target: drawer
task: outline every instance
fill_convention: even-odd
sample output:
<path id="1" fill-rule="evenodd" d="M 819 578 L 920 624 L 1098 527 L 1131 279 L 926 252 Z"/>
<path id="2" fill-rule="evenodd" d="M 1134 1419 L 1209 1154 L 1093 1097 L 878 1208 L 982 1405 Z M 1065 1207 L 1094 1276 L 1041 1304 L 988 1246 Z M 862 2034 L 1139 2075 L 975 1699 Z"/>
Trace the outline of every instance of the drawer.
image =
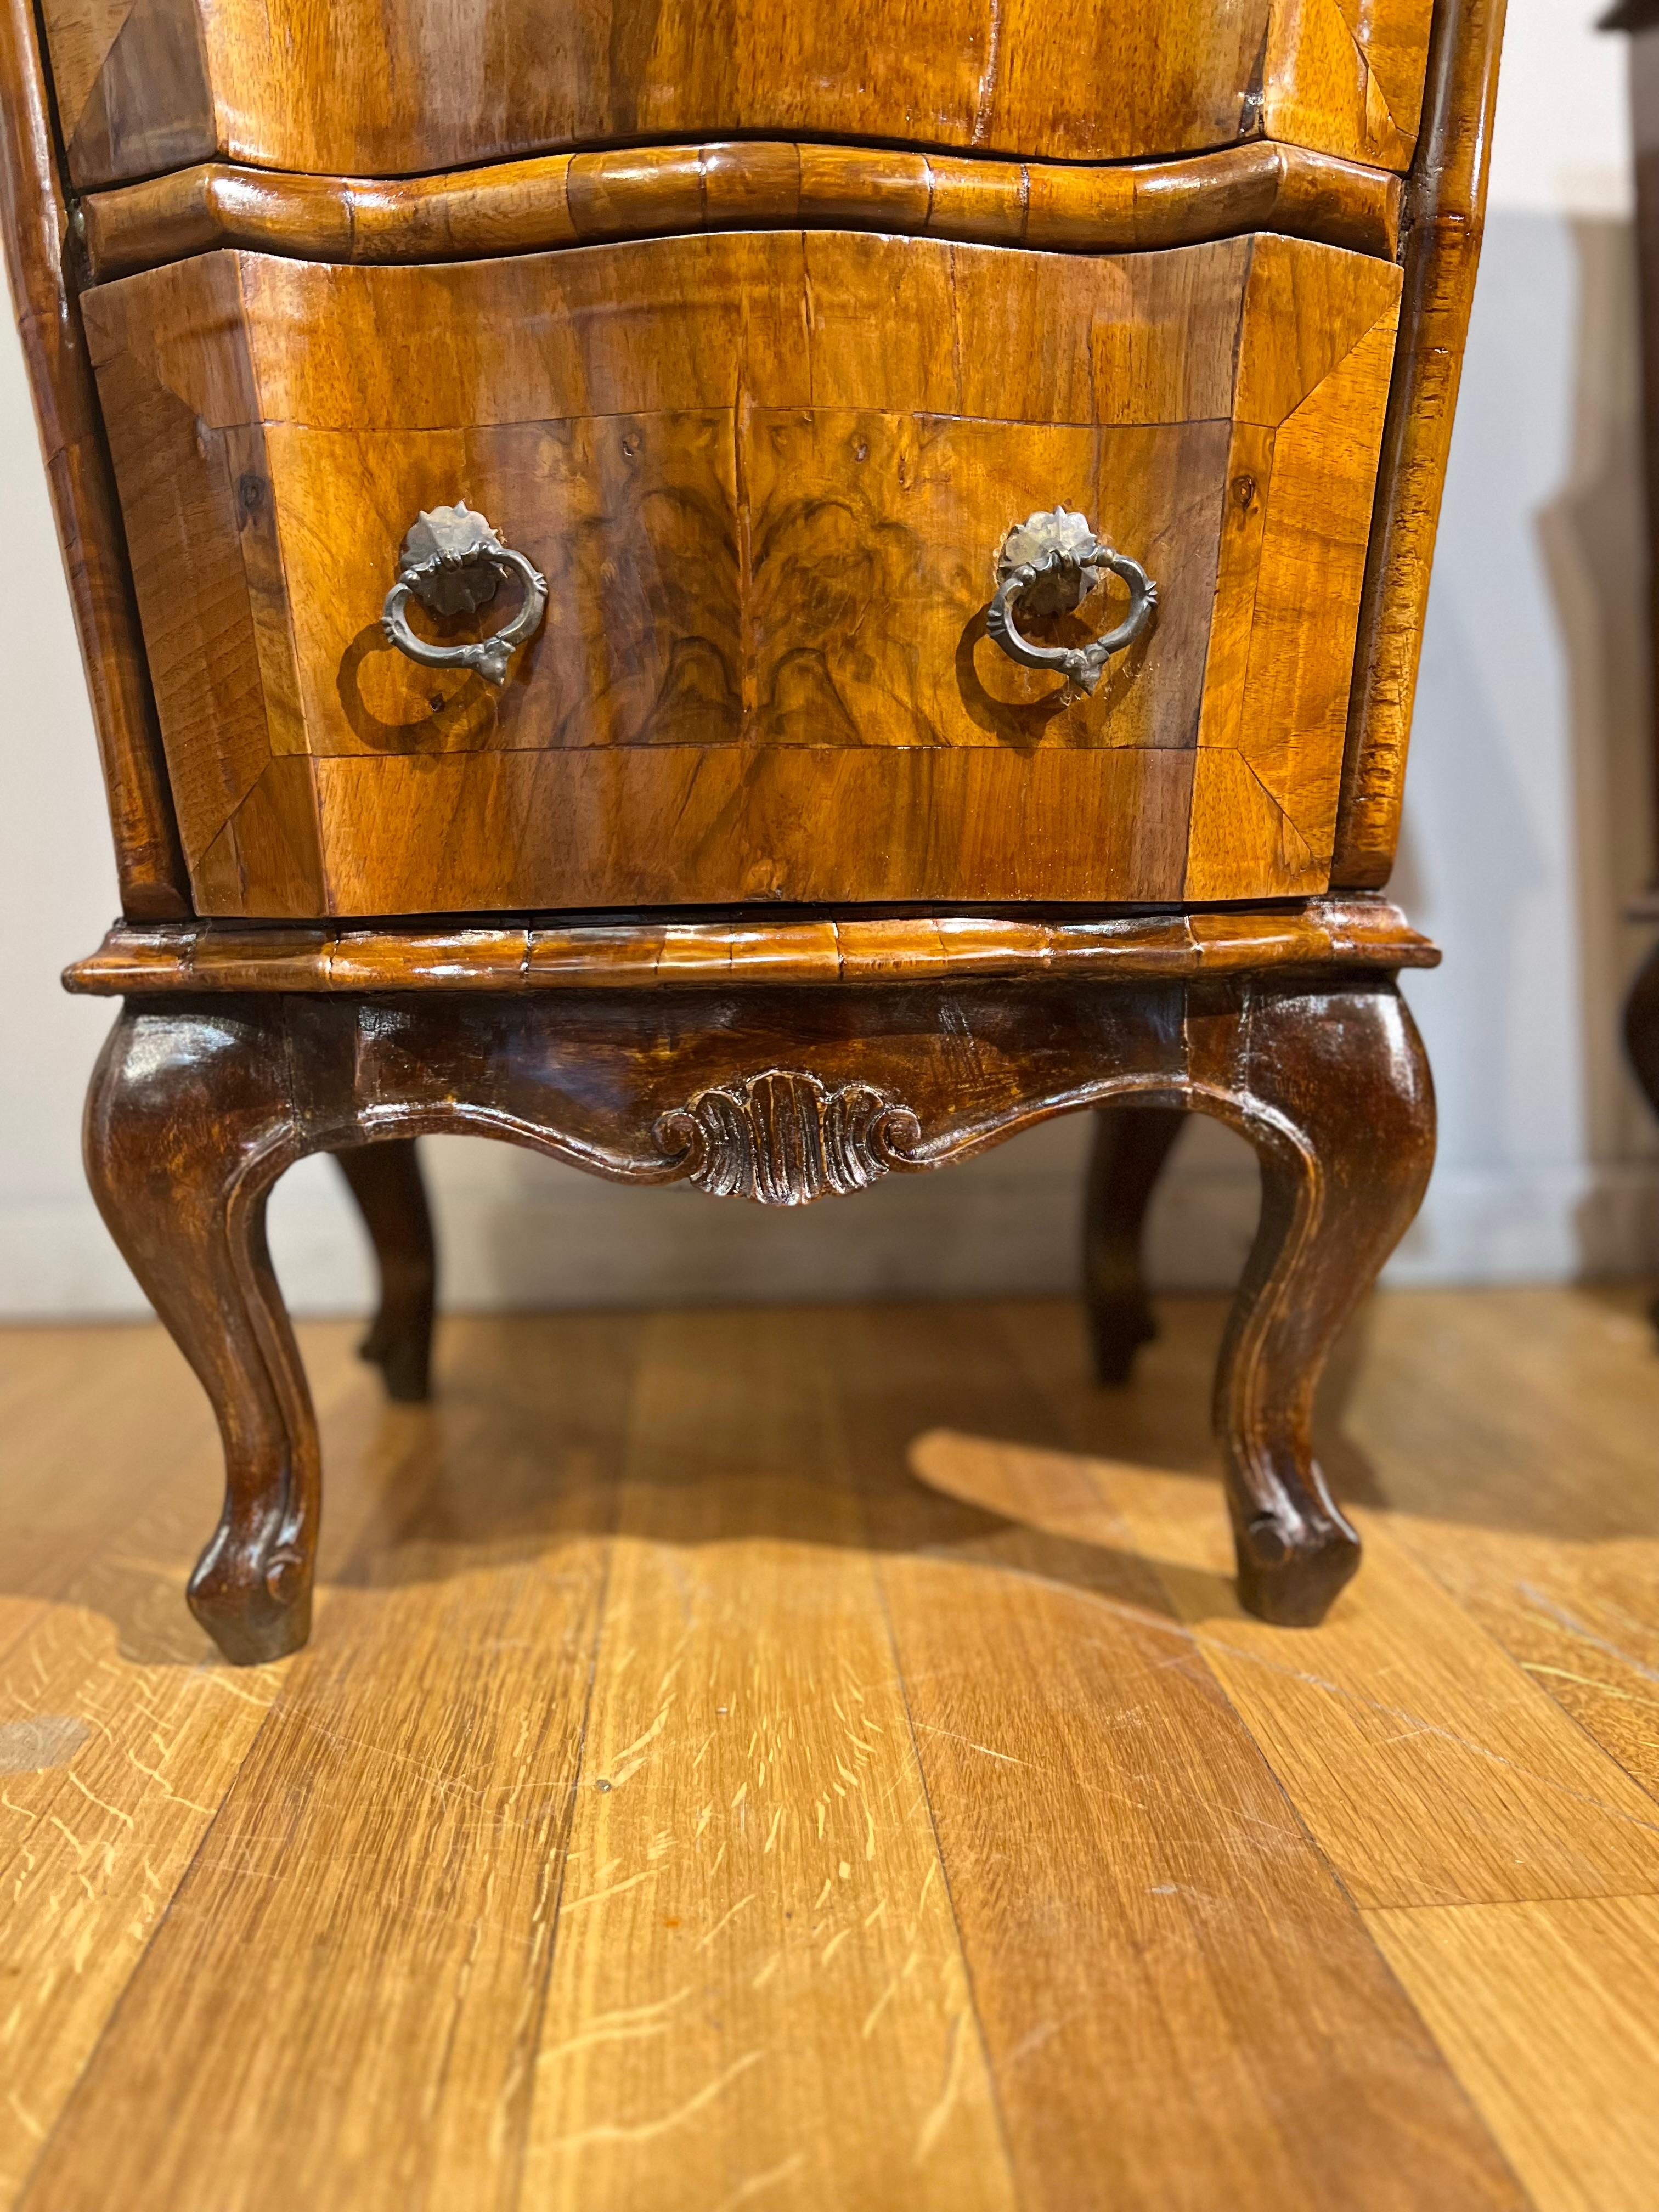
<path id="1" fill-rule="evenodd" d="M 1401 279 L 1391 264 L 1279 236 L 1104 258 L 837 233 L 684 236 L 448 267 L 337 267 L 224 251 L 95 289 L 84 300 L 179 818 L 199 910 L 221 916 L 346 915 L 790 901 L 1174 901 L 1314 894 L 1328 884 L 1356 626 Z M 1157 582 L 1158 613 L 1090 693 L 1012 660 L 987 631 L 999 549 L 1012 524 L 1062 506 L 1080 514 Z M 497 687 L 471 671 L 419 665 L 389 643 L 380 617 L 405 532 L 421 514 L 465 501 L 546 578 L 546 615 Z M 1037 644 L 1078 645 L 1123 616 L 1125 585 L 1109 574 L 1078 609 L 1027 620 Z M 438 641 L 482 636 L 517 604 L 509 584 L 474 616 L 410 617 Z"/>
<path id="2" fill-rule="evenodd" d="M 70 173 L 82 189 L 223 156 L 270 167 L 375 177 L 435 171 L 562 147 L 738 134 L 834 137 L 1060 159 L 1125 160 L 1207 149 L 1261 136 L 1400 171 L 1410 162 L 1421 110 L 1432 0 L 938 0 L 899 8 L 888 0 L 45 0 L 44 14 Z"/>

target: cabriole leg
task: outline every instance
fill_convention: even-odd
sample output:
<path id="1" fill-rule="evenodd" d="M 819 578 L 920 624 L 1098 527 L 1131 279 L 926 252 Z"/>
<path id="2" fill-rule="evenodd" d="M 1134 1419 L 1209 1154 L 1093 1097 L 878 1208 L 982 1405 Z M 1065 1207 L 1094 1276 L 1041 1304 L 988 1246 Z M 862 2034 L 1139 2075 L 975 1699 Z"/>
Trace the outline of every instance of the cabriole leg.
<path id="1" fill-rule="evenodd" d="M 436 1259 L 432 1221 L 415 1139 L 396 1139 L 363 1146 L 337 1154 L 338 1164 L 368 1227 L 377 1258 L 380 1290 L 376 1319 L 359 1347 L 360 1357 L 381 1367 L 388 1397 L 398 1402 L 420 1402 L 428 1399 L 435 1297 Z"/>
<path id="2" fill-rule="evenodd" d="M 226 1459 L 226 1497 L 220 1524 L 192 1575 L 188 1598 L 195 1615 L 233 1663 L 272 1661 L 299 1647 L 308 1635 L 319 1507 L 319 1454 L 315 1420 L 287 1314 L 268 1256 L 264 1220 L 270 1187 L 304 1149 L 286 1090 L 282 1017 L 252 1000 L 128 1002 L 98 1062 L 88 1102 L 84 1147 L 89 1181 L 105 1220 L 133 1272 L 206 1389 L 220 1424 Z"/>
<path id="3" fill-rule="evenodd" d="M 1242 1601 L 1263 1618 L 1285 1625 L 1316 1625 L 1358 1565 L 1359 1539 L 1334 1503 L 1312 1451 L 1312 1413 L 1316 1386 L 1332 1346 L 1418 1209 L 1432 1164 L 1435 1110 L 1427 1063 L 1413 1023 L 1390 977 L 1346 989 L 1255 992 L 1247 1010 L 1232 1101 L 1201 1100 L 1243 1128 L 1257 1150 L 1262 1176 L 1261 1219 L 1222 1349 L 1215 1395 L 1216 1429 L 1225 1450 Z"/>
<path id="4" fill-rule="evenodd" d="M 1145 1287 L 1142 1267 L 1143 1225 L 1157 1180 L 1186 1116 L 1180 1110 L 1163 1107 L 1108 1108 L 1097 1111 L 1085 1203 L 1084 1237 L 1085 1292 L 1098 1379 L 1104 1384 L 1121 1385 L 1128 1381 L 1137 1348 L 1157 1335 L 1157 1325 Z"/>

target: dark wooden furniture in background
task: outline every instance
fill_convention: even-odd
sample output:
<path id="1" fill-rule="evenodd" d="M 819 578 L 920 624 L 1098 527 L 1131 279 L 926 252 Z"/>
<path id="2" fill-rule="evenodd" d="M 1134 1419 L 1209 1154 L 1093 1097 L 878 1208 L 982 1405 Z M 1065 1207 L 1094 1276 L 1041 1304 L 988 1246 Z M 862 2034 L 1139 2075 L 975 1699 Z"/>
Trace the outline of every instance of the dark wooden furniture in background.
<path id="1" fill-rule="evenodd" d="M 1199 1108 L 1242 1127 L 1262 1159 L 1263 1216 L 1217 1382 L 1244 1598 L 1273 1620 L 1316 1620 L 1358 1556 L 1311 1455 L 1309 1407 L 1325 1352 L 1418 1205 L 1432 1150 L 1430 1084 L 1395 977 L 1437 957 L 1387 902 L 1422 617 L 1480 231 L 1502 0 L 1378 0 L 1357 23 L 1337 0 L 1086 0 L 1081 15 L 978 0 L 709 10 L 688 0 L 44 0 L 45 52 L 25 0 L 0 0 L 7 245 L 111 792 L 125 917 L 69 983 L 125 1000 L 88 1103 L 88 1170 L 110 1228 L 214 1399 L 227 1445 L 227 1507 L 191 1601 L 233 1658 L 270 1658 L 307 1634 L 319 1499 L 316 1427 L 263 1239 L 269 1186 L 307 1151 L 339 1154 L 381 1254 L 383 1310 L 366 1347 L 400 1396 L 425 1389 L 434 1259 L 411 1139 L 436 1128 L 494 1133 L 609 1176 L 794 1204 L 959 1158 L 1056 1112 L 1107 1107 L 1090 1194 L 1089 1279 L 1103 1372 L 1121 1375 L 1146 1321 L 1135 1255 L 1140 1212 L 1177 1113 Z"/>
<path id="2" fill-rule="evenodd" d="M 1656 884 L 1631 909 L 1632 920 L 1659 922 L 1659 0 L 1623 0 L 1601 20 L 1602 29 L 1630 33 L 1630 93 L 1634 151 L 1644 428 L 1645 487 L 1650 549 L 1649 625 Z M 1656 945 L 1631 990 L 1626 1010 L 1626 1038 L 1632 1065 L 1656 1113 L 1659 1115 L 1659 945 Z M 1659 1326 L 1659 1300 L 1655 1301 L 1654 1319 Z"/>

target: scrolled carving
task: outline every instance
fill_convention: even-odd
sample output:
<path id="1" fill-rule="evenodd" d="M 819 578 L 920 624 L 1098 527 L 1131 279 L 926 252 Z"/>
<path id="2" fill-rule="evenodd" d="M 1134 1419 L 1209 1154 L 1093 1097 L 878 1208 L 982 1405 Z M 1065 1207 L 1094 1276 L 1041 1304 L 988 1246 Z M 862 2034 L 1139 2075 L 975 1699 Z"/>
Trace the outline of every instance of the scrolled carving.
<path id="1" fill-rule="evenodd" d="M 854 1082 L 830 1091 L 810 1073 L 775 1069 L 747 1079 L 735 1087 L 708 1089 L 656 1121 L 653 1135 L 664 1153 L 686 1159 L 688 1178 L 713 1196 L 744 1196 L 764 1205 L 802 1206 L 828 1194 L 849 1194 L 884 1177 L 921 1136 L 916 1115 L 872 1085 Z"/>

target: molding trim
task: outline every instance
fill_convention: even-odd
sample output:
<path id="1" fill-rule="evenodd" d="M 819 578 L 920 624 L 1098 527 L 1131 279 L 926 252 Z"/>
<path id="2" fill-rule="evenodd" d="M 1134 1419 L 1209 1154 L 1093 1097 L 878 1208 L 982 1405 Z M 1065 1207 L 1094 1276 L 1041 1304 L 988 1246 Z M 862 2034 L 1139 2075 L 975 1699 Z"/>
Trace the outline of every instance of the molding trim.
<path id="1" fill-rule="evenodd" d="M 444 930 L 340 924 L 205 923 L 157 927 L 116 924 L 96 952 L 64 972 L 70 993 L 125 996 L 272 993 L 319 996 L 430 991 L 532 994 L 553 989 L 639 990 L 912 985 L 964 980 L 1155 981 L 1302 967 L 1393 969 L 1436 967 L 1441 953 L 1388 901 L 1363 896 L 1164 913 L 1091 912 L 1073 920 L 939 910 L 836 918 L 708 920 L 681 911 L 658 919 L 457 926 Z"/>
<path id="2" fill-rule="evenodd" d="M 300 174 L 216 161 L 82 198 L 88 258 L 95 283 L 228 246 L 331 263 L 387 264 L 453 261 L 722 228 L 851 228 L 985 244 L 1096 252 L 1166 247 L 1267 230 L 1393 260 L 1398 252 L 1402 185 L 1400 177 L 1331 155 L 1262 140 L 1182 159 L 1106 165 L 1017 161 L 851 145 L 745 141 L 554 155 L 405 179 Z"/>

